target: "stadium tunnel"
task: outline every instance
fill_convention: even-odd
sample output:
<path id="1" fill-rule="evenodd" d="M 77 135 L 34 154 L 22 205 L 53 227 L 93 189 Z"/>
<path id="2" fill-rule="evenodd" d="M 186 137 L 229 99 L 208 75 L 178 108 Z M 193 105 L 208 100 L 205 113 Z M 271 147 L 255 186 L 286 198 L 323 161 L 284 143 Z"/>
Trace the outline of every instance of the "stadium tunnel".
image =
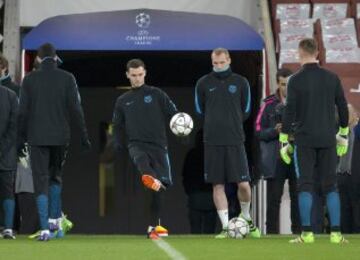
<path id="1" fill-rule="evenodd" d="M 262 37 L 248 25 L 239 19 L 230 16 L 142 9 L 133 10 L 80 14 L 59 16 L 47 19 L 34 28 L 22 40 L 22 61 L 23 75 L 31 70 L 37 48 L 47 41 L 55 45 L 63 62 L 60 67 L 73 73 L 76 77 L 80 92 L 89 134 L 93 144 L 93 150 L 87 154 L 80 153 L 80 135 L 76 130 L 72 137 L 72 144 L 69 157 L 65 167 L 63 202 L 65 211 L 76 224 L 75 233 L 144 233 L 146 227 L 152 219 L 152 210 L 156 209 L 157 198 L 150 196 L 151 192 L 144 190 L 127 156 L 106 151 L 107 124 L 111 121 L 112 113 L 116 98 L 127 90 L 129 84 L 125 74 L 126 61 L 133 58 L 141 58 L 147 66 L 146 83 L 163 89 L 173 99 L 179 110 L 189 113 L 195 121 L 195 129 L 189 138 L 181 139 L 169 134 L 169 148 L 174 180 L 174 185 L 163 198 L 164 207 L 162 221 L 169 229 L 171 233 L 189 233 L 186 203 L 186 197 L 182 184 L 182 169 L 185 155 L 194 142 L 194 137 L 201 124 L 200 119 L 195 115 L 194 100 L 194 87 L 197 80 L 203 75 L 210 72 L 212 67 L 210 57 L 211 50 L 217 47 L 223 47 L 230 50 L 233 71 L 245 76 L 249 80 L 252 94 L 252 115 L 245 125 L 247 140 L 246 144 L 252 174 L 256 175 L 256 156 L 253 156 L 256 146 L 253 136 L 254 121 L 261 97 L 269 91 L 263 82 L 265 72 L 264 55 L 264 43 Z"/>

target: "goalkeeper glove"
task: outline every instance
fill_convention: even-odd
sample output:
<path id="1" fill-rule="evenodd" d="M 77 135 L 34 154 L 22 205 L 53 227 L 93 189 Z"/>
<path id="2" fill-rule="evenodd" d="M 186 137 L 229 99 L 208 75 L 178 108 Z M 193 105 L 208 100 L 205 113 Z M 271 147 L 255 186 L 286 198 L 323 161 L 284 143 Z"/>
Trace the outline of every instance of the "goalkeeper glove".
<path id="1" fill-rule="evenodd" d="M 344 156 L 347 152 L 348 148 L 348 141 L 349 127 L 345 127 L 345 128 L 340 127 L 338 132 L 336 136 L 336 147 L 337 155 L 340 157 Z"/>
<path id="2" fill-rule="evenodd" d="M 289 164 L 291 163 L 291 159 L 290 155 L 294 152 L 293 146 L 289 143 L 288 138 L 288 134 L 280 133 L 279 137 L 280 145 L 280 156 L 283 161 L 287 164 Z"/>

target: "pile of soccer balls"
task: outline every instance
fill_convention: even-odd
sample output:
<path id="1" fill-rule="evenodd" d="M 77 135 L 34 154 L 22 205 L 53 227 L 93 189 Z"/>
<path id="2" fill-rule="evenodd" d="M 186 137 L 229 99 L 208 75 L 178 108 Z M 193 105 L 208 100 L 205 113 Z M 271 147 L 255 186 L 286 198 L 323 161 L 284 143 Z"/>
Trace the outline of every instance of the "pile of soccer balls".
<path id="1" fill-rule="evenodd" d="M 228 224 L 228 236 L 231 238 L 238 239 L 242 239 L 246 237 L 246 236 L 249 232 L 249 226 L 247 222 L 247 221 L 240 217 L 235 217 L 230 220 Z"/>

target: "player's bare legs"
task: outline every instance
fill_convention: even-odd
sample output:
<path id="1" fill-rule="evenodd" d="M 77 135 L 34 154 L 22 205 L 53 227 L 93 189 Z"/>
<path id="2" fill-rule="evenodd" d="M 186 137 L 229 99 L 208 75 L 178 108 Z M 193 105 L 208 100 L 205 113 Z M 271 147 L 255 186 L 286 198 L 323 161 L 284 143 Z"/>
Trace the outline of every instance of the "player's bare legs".
<path id="1" fill-rule="evenodd" d="M 241 182 L 237 184 L 238 186 L 237 194 L 239 202 L 240 202 L 241 212 L 240 217 L 244 218 L 248 223 L 250 228 L 250 236 L 255 238 L 259 238 L 261 236 L 260 231 L 253 223 L 253 222 L 250 215 L 251 192 L 251 188 L 249 182 Z"/>
<path id="2" fill-rule="evenodd" d="M 215 206 L 222 224 L 222 232 L 215 237 L 218 238 L 225 238 L 227 237 L 228 219 L 228 203 L 227 198 L 225 192 L 225 188 L 224 184 L 214 184 L 213 187 L 213 198 Z"/>

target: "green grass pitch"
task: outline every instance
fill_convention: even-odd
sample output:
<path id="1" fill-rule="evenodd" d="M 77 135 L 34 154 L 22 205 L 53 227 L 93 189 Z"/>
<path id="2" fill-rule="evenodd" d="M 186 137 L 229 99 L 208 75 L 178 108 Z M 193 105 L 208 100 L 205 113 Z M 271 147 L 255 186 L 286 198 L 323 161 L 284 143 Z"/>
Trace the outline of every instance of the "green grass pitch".
<path id="1" fill-rule="evenodd" d="M 351 243 L 339 245 L 330 244 L 329 237 L 325 235 L 317 236 L 315 244 L 289 244 L 288 241 L 293 236 L 265 236 L 260 239 L 253 239 L 247 238 L 243 240 L 227 239 L 219 240 L 209 236 L 173 235 L 163 240 L 178 252 L 186 259 L 272 259 L 276 260 L 289 259 L 293 260 L 298 259 L 304 260 L 323 259 L 360 259 L 360 236 L 357 235 L 345 236 Z M 143 236 L 109 235 L 69 235 L 65 238 L 48 242 L 39 242 L 31 240 L 24 236 L 18 236 L 16 240 L 0 240 L 0 259 L 17 260 L 23 259 L 50 260 L 57 260 L 84 259 L 88 260 L 97 259 L 101 260 L 106 259 L 173 259 L 151 240 L 147 239 Z"/>

